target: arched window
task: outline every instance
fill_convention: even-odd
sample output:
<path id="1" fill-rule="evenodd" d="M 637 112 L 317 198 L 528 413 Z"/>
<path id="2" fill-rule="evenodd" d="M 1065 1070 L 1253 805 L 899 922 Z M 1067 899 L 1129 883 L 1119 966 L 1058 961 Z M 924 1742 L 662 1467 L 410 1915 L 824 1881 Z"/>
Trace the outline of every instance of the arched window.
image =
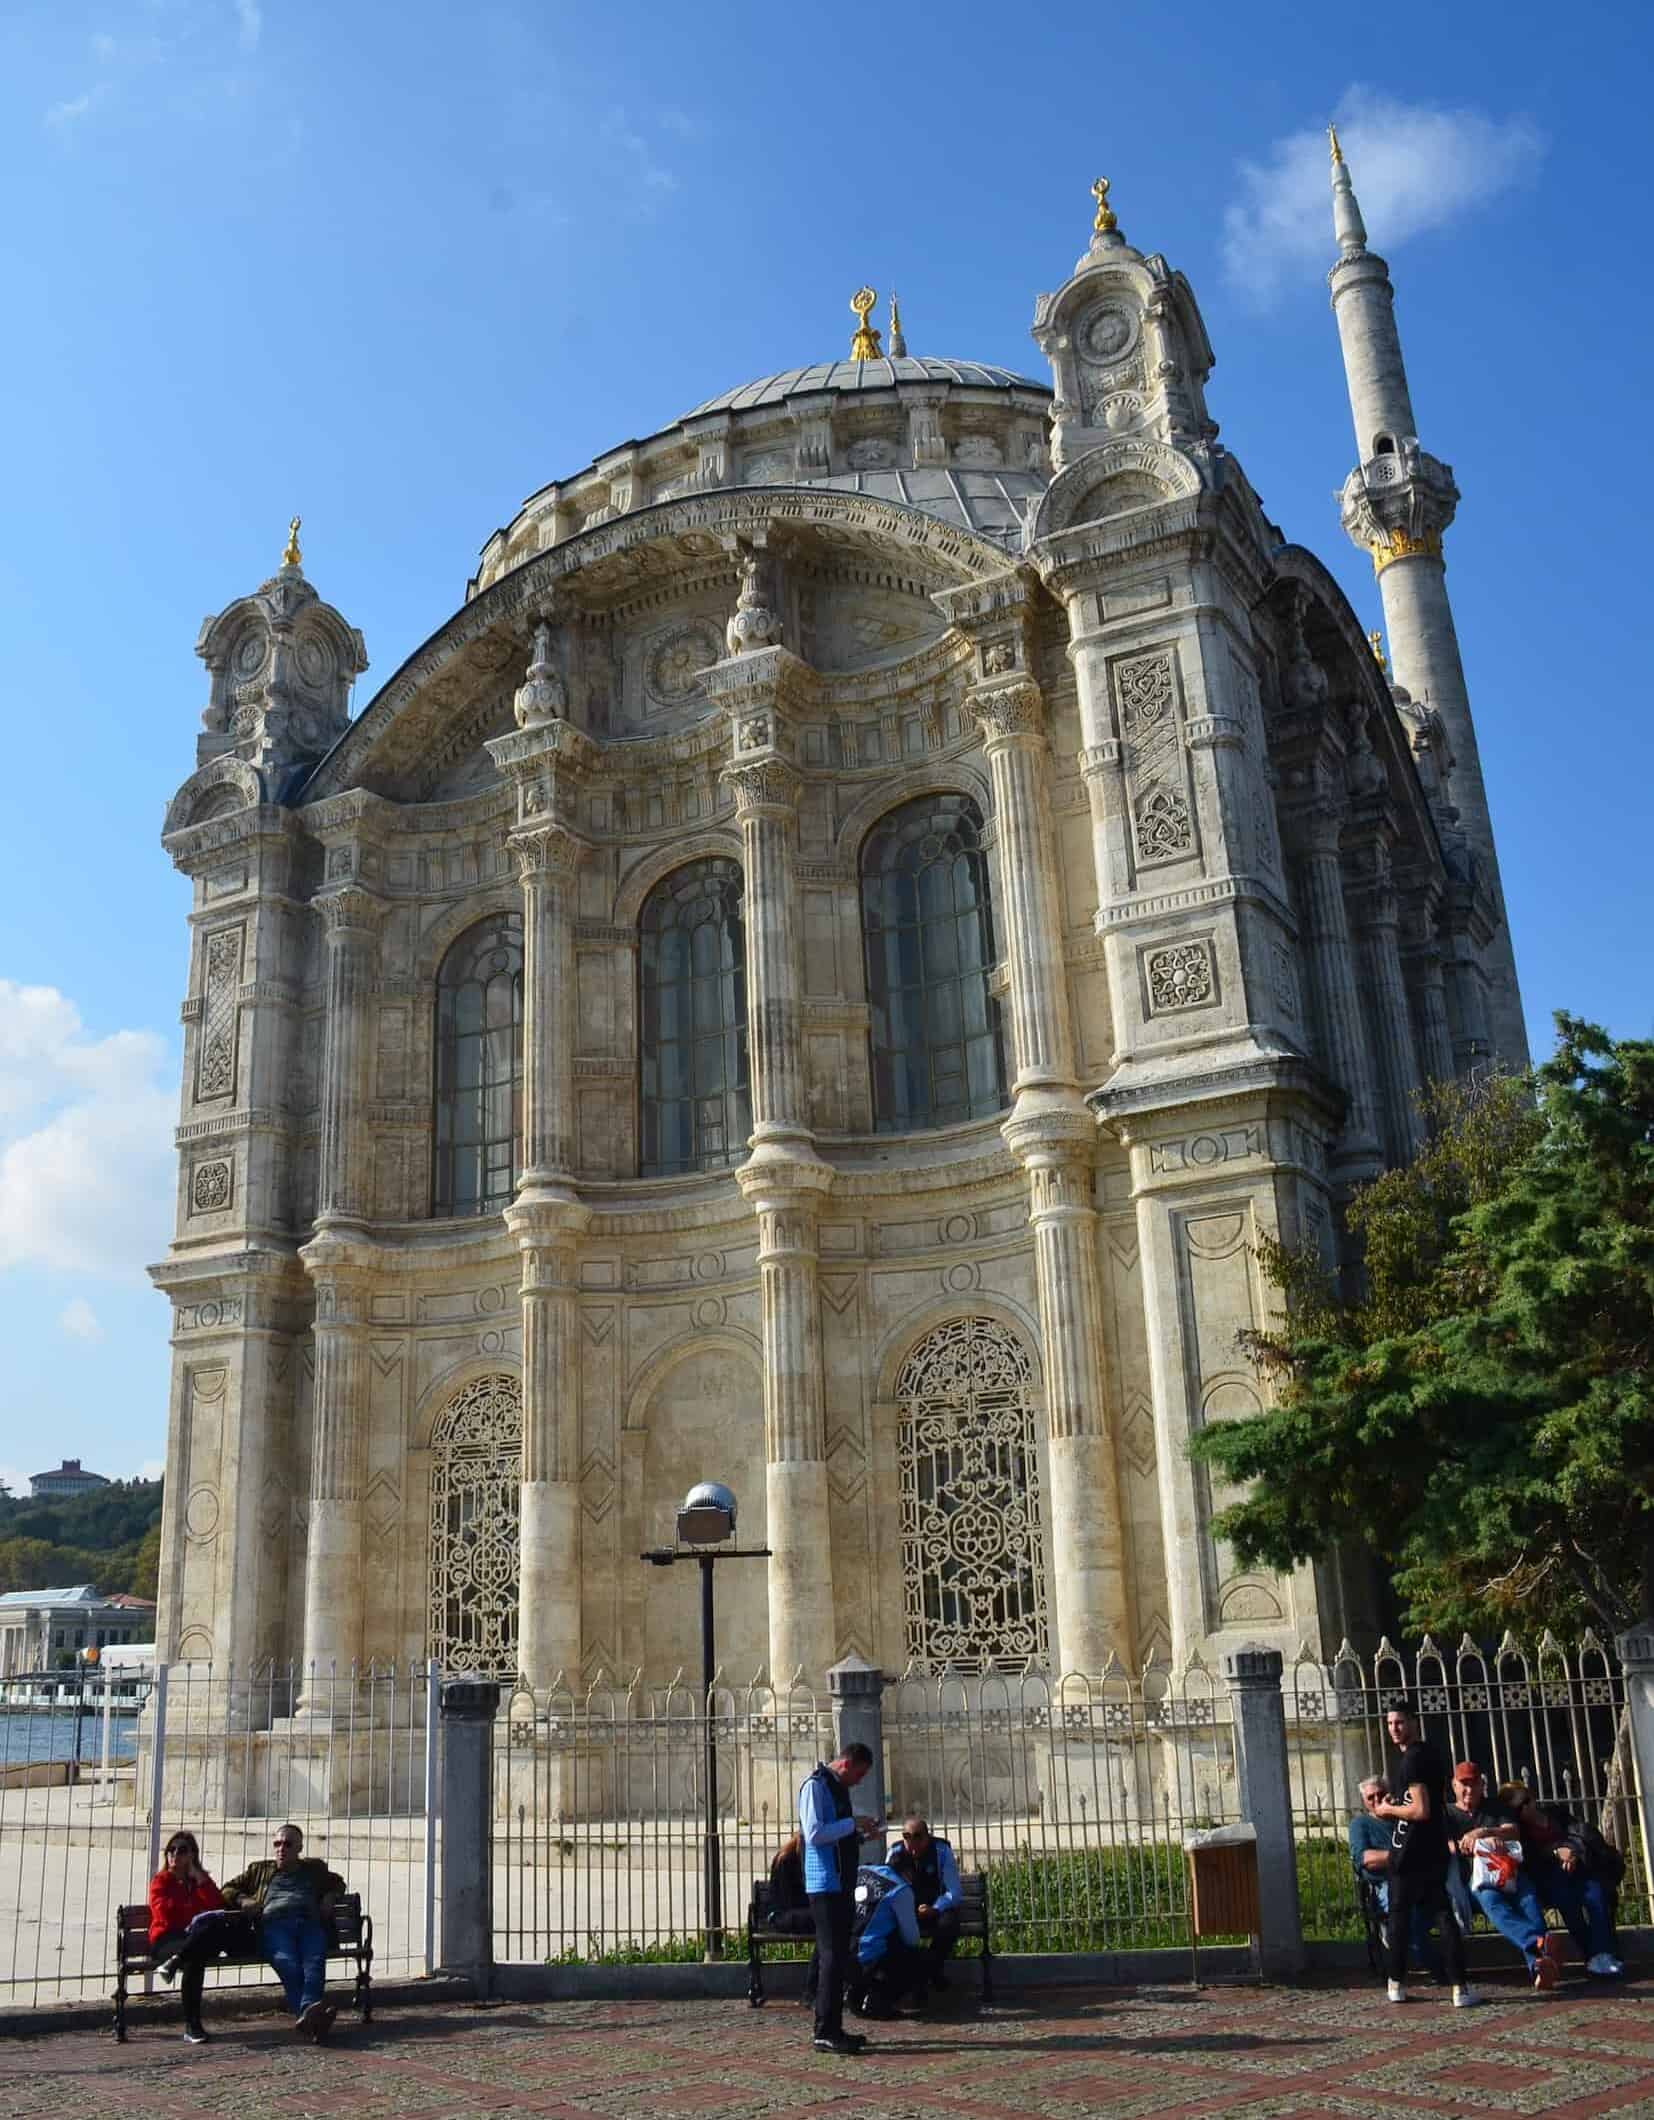
<path id="1" fill-rule="evenodd" d="M 518 1635 L 522 1410 L 520 1383 L 508 1373 L 481 1377 L 463 1387 L 440 1415 L 433 1430 L 431 1451 L 428 1653 L 446 1671 L 474 1671 L 509 1682 L 516 1677 Z"/>
<path id="2" fill-rule="evenodd" d="M 899 1510 L 907 1654 L 920 1665 L 1017 1666 L 1048 1654 L 1047 1599 L 1033 1369 L 1026 1350 L 1009 1330 L 990 1318 L 964 1317 L 932 1330 L 910 1354 L 897 1378 Z"/>
<path id="3" fill-rule="evenodd" d="M 711 857 L 687 864 L 661 879 L 645 901 L 640 921 L 640 1174 L 648 1178 L 725 1167 L 743 1158 L 751 1128 L 746 1010 L 742 872 L 731 858 Z"/>
<path id="4" fill-rule="evenodd" d="M 994 948 L 988 859 L 982 844 L 982 814 L 968 795 L 935 794 L 904 804 L 880 820 L 864 842 L 861 863 L 862 919 L 869 1004 L 874 1123 L 880 1132 L 930 1128 L 995 1114 L 1005 1103 L 1005 1074 L 999 1008 L 987 986 Z"/>
<path id="5" fill-rule="evenodd" d="M 495 1212 L 510 1202 L 516 1181 L 521 1124 L 523 1005 L 523 946 L 520 914 L 504 913 L 465 932 L 447 952 L 438 975 L 436 1051 L 436 1146 L 432 1212 L 441 1217 Z"/>

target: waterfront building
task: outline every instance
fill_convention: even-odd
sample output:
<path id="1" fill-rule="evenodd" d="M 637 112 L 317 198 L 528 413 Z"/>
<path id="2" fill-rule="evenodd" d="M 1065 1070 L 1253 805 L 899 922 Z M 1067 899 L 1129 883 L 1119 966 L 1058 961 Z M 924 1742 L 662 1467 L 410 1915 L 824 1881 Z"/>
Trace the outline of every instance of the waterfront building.
<path id="1" fill-rule="evenodd" d="M 154 1630 L 155 1604 L 123 1593 L 104 1598 L 92 1584 L 0 1593 L 0 1678 L 50 1671 L 72 1671 L 81 1667 L 85 1649 L 147 1640 Z"/>

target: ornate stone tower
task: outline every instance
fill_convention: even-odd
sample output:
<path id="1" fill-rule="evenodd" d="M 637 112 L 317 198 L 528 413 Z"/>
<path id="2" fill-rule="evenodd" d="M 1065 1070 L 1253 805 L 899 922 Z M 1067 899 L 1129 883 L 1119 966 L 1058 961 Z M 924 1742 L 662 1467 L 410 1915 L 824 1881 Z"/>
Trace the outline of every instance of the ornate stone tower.
<path id="1" fill-rule="evenodd" d="M 1402 354 L 1387 263 L 1367 248 L 1366 233 L 1336 134 L 1330 130 L 1334 229 L 1340 253 L 1328 276 L 1341 345 L 1360 462 L 1341 489 L 1341 519 L 1349 537 L 1371 555 L 1380 590 L 1396 680 L 1414 702 L 1440 716 L 1450 760 L 1450 793 L 1468 848 L 1494 908 L 1497 923 L 1482 955 L 1489 989 L 1489 1023 L 1496 1055 L 1509 1065 L 1526 1066 L 1528 1051 L 1515 963 L 1466 681 L 1445 579 L 1443 538 L 1460 498 L 1450 465 L 1420 449 Z"/>

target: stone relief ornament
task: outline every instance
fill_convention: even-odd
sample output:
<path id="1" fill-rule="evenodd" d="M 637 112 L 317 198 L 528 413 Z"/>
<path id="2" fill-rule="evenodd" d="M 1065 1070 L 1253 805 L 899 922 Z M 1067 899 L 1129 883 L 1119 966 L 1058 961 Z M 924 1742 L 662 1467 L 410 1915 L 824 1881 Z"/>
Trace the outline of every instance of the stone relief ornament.
<path id="1" fill-rule="evenodd" d="M 965 435 L 960 438 L 954 449 L 955 461 L 964 466 L 998 467 L 1003 461 L 1003 453 L 997 441 L 986 435 Z"/>
<path id="2" fill-rule="evenodd" d="M 647 693 L 658 706 L 675 707 L 702 695 L 697 674 L 718 660 L 721 646 L 711 623 L 693 622 L 672 628 L 652 648 L 645 663 L 644 682 Z"/>
<path id="3" fill-rule="evenodd" d="M 895 451 L 890 443 L 875 437 L 853 442 L 845 452 L 846 465 L 853 470 L 885 469 L 895 463 Z"/>
<path id="4" fill-rule="evenodd" d="M 1173 707 L 1175 694 L 1171 659 L 1165 652 L 1121 661 L 1114 666 L 1114 686 L 1123 728 L 1131 734 L 1160 721 Z"/>
<path id="5" fill-rule="evenodd" d="M 552 652 L 550 624 L 542 619 L 534 629 L 531 659 L 525 680 L 514 695 L 514 716 L 519 728 L 537 727 L 565 715 L 567 710 L 567 690 L 556 669 Z"/>
<path id="6" fill-rule="evenodd" d="M 1188 804 L 1183 794 L 1177 788 L 1162 783 L 1150 787 L 1139 799 L 1136 816 L 1136 844 L 1139 858 L 1146 862 L 1168 859 L 1188 851 L 1192 843 L 1192 830 Z"/>
<path id="7" fill-rule="evenodd" d="M 757 553 L 745 548 L 740 559 L 741 581 L 736 608 L 726 625 L 727 654 L 734 656 L 759 648 L 778 644 L 781 636 L 781 619 L 769 605 L 763 565 Z"/>
<path id="8" fill-rule="evenodd" d="M 749 484 L 788 483 L 794 479 L 794 464 L 791 451 L 770 450 L 753 454 L 742 460 L 742 482 Z"/>
<path id="9" fill-rule="evenodd" d="M 1215 1000 L 1215 974 L 1210 944 L 1202 940 L 1149 950 L 1144 957 L 1151 1012 L 1157 1014 L 1209 1005 Z"/>
<path id="10" fill-rule="evenodd" d="M 191 1186 L 191 1206 L 194 1213 L 205 1213 L 220 1210 L 229 1204 L 231 1193 L 231 1163 L 226 1159 L 215 1159 L 197 1164 Z"/>
<path id="11" fill-rule="evenodd" d="M 237 926 L 216 931 L 208 939 L 206 947 L 203 1022 L 197 1082 L 197 1100 L 215 1099 L 234 1093 L 236 1066 L 236 1037 L 243 931 Z"/>

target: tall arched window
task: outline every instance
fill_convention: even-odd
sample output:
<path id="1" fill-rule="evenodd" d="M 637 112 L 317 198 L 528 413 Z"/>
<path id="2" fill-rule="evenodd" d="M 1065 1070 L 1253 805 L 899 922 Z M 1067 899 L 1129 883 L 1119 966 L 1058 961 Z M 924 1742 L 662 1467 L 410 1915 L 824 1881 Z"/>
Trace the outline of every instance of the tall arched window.
<path id="1" fill-rule="evenodd" d="M 920 1665 L 1018 1666 L 1048 1653 L 1047 1597 L 1033 1367 L 1026 1350 L 1006 1327 L 987 1317 L 963 1317 L 935 1328 L 913 1349 L 897 1378 L 899 1503 L 907 1653 Z"/>
<path id="2" fill-rule="evenodd" d="M 434 1425 L 430 1457 L 428 1652 L 447 1671 L 476 1671 L 508 1682 L 516 1677 L 518 1632 L 520 1483 L 522 1475 L 522 1407 L 520 1382 L 510 1374 L 493 1374 L 471 1381 L 455 1396 Z"/>
<path id="3" fill-rule="evenodd" d="M 999 1008 L 987 985 L 995 954 L 988 867 L 980 810 L 965 794 L 935 794 L 905 804 L 886 815 L 866 837 L 861 857 L 861 902 L 870 1022 L 874 1123 L 877 1130 L 895 1132 L 940 1126 L 997 1113 L 1005 1103 L 1005 1076 Z"/>
<path id="4" fill-rule="evenodd" d="M 742 1159 L 751 1130 L 741 869 L 731 858 L 711 857 L 687 864 L 661 879 L 645 902 L 640 921 L 640 1172 L 646 1178 L 723 1167 Z"/>
<path id="5" fill-rule="evenodd" d="M 494 1212 L 510 1202 L 516 1182 L 521 1124 L 523 1005 L 523 946 L 520 914 L 503 913 L 468 930 L 452 945 L 439 969 L 436 1044 L 436 1144 L 432 1211 L 440 1217 Z"/>

